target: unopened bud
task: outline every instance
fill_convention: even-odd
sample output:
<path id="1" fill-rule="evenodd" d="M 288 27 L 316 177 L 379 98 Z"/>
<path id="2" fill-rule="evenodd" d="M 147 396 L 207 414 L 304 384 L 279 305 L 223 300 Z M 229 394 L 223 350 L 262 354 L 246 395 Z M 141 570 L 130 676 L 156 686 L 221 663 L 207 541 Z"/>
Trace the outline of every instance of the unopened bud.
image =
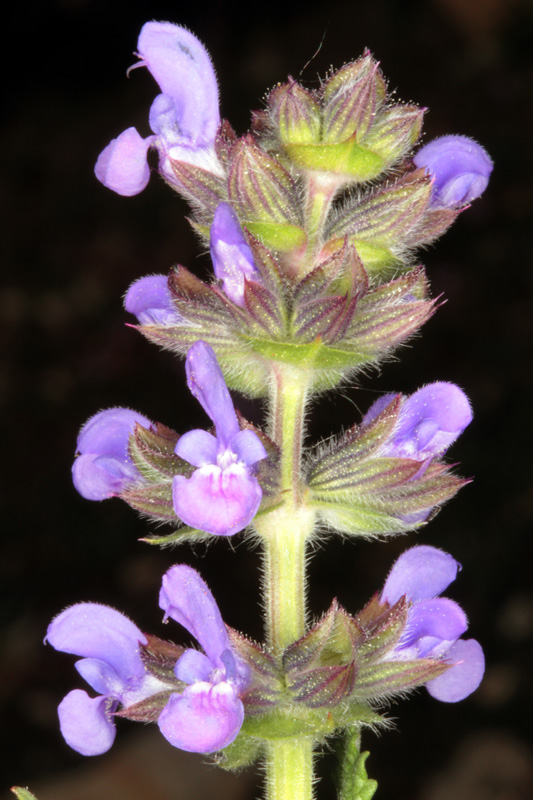
<path id="1" fill-rule="evenodd" d="M 321 115 L 319 106 L 312 93 L 306 90 L 294 80 L 290 79 L 288 83 L 280 85 L 271 92 L 268 103 L 278 136 L 282 144 L 314 144 L 319 142 L 320 138 Z"/>
<path id="2" fill-rule="evenodd" d="M 326 83 L 324 89 L 324 109 L 323 142 L 328 143 L 335 143 L 344 141 L 354 135 L 357 142 L 361 141 L 367 133 L 386 95 L 386 86 L 377 64 L 369 53 L 355 62 L 347 65 L 333 75 Z"/>
<path id="3" fill-rule="evenodd" d="M 372 127 L 364 142 L 365 146 L 383 158 L 388 166 L 404 158 L 416 142 L 420 134 L 425 110 L 413 105 L 406 105 L 396 104 L 384 109 Z"/>

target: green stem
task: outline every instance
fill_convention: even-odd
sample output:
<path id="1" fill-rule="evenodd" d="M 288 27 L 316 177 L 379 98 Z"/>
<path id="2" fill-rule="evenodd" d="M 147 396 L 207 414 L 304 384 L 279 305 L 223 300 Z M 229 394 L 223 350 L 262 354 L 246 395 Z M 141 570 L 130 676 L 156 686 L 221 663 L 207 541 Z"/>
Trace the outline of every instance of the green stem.
<path id="1" fill-rule="evenodd" d="M 256 522 L 256 526 L 264 542 L 264 569 L 267 642 L 278 653 L 305 633 L 306 602 L 305 551 L 306 541 L 312 533 L 315 514 L 302 503 L 300 480 L 301 458 L 308 379 L 306 371 L 283 364 L 275 364 L 274 371 L 270 427 L 270 434 L 280 449 L 281 493 L 284 501 L 282 506 Z"/>
<path id="2" fill-rule="evenodd" d="M 266 774 L 267 796 L 268 800 L 312 800 L 313 794 L 313 755 L 311 742 L 303 739 L 285 741 L 269 743 L 266 765 Z"/>
<path id="3" fill-rule="evenodd" d="M 310 173 L 308 178 L 305 214 L 308 239 L 308 244 L 305 255 L 305 260 L 313 266 L 317 251 L 322 243 L 321 239 L 326 218 L 332 201 L 338 189 L 339 181 L 337 177 L 320 173 Z"/>
<path id="4" fill-rule="evenodd" d="M 264 598 L 267 642 L 278 657 L 285 648 L 305 633 L 306 607 L 305 546 L 314 528 L 314 512 L 305 505 L 301 487 L 301 458 L 308 379 L 306 371 L 283 364 L 277 364 L 274 369 L 270 427 L 270 434 L 280 449 L 281 459 L 280 469 L 283 506 L 255 520 L 256 528 L 264 543 Z M 306 738 L 281 740 L 269 743 L 266 764 L 267 800 L 311 800 L 313 781 L 313 744 Z"/>

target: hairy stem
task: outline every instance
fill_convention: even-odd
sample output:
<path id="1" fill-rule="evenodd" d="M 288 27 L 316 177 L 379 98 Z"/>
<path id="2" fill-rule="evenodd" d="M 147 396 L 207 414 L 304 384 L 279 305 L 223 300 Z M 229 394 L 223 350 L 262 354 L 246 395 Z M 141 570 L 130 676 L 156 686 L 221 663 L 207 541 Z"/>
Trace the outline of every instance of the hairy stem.
<path id="1" fill-rule="evenodd" d="M 270 435 L 280 448 L 281 458 L 280 470 L 283 505 L 255 522 L 264 545 L 264 600 L 267 642 L 278 657 L 285 648 L 304 634 L 306 617 L 306 595 L 305 548 L 314 526 L 314 512 L 305 505 L 301 484 L 301 459 L 308 380 L 306 373 L 298 368 L 276 364 L 272 396 Z M 267 778 L 267 800 L 309 800 L 312 796 L 313 774 L 313 760 L 312 745 L 309 740 L 302 738 L 275 741 L 269 744 L 266 764 Z"/>
<path id="2" fill-rule="evenodd" d="M 267 775 L 266 779 L 268 800 L 312 800 L 313 794 L 313 755 L 311 742 L 303 738 L 277 742 L 273 742 L 269 744 L 266 764 L 267 768 Z"/>

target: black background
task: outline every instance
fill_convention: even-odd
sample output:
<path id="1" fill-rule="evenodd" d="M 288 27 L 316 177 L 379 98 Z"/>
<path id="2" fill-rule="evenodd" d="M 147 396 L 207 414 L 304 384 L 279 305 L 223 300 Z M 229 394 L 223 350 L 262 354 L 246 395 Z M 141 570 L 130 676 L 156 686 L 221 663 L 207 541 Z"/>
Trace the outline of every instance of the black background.
<path id="1" fill-rule="evenodd" d="M 79 684 L 70 659 L 42 646 L 46 625 L 64 606 L 86 599 L 114 605 L 132 617 L 141 628 L 163 635 L 156 599 L 162 573 L 177 560 L 200 567 L 230 624 L 260 639 L 259 556 L 235 537 L 209 547 L 161 552 L 137 541 L 148 526 L 118 500 L 96 505 L 80 499 L 70 484 L 70 468 L 79 426 L 99 408 L 126 405 L 182 431 L 205 424 L 205 417 L 184 388 L 183 366 L 127 328 L 120 298 L 133 280 L 147 273 L 164 272 L 177 260 L 204 275 L 208 267 L 185 220 L 186 206 L 157 178 L 136 198 L 120 198 L 97 184 L 91 169 L 100 150 L 123 129 L 134 124 L 147 135 L 147 110 L 157 88 L 144 69 L 125 79 L 140 28 L 149 19 L 171 20 L 189 27 L 209 48 L 219 76 L 222 112 L 242 134 L 267 89 L 291 73 L 313 87 L 319 75 L 358 56 L 368 45 L 400 98 L 428 107 L 424 137 L 461 132 L 483 143 L 496 164 L 488 191 L 435 247 L 422 254 L 434 291 L 448 300 L 397 361 L 361 378 L 360 385 L 320 398 L 313 411 L 311 435 L 325 436 L 357 420 L 380 390 L 411 392 L 427 381 L 452 380 L 463 387 L 473 402 L 475 420 L 450 453 L 462 474 L 476 478 L 422 533 L 378 544 L 328 540 L 315 555 L 310 568 L 312 614 L 324 612 L 334 595 L 355 612 L 381 584 L 396 554 L 418 541 L 448 549 L 464 566 L 451 594 L 469 613 L 472 635 L 483 643 L 489 664 L 483 687 L 459 707 L 439 704 L 424 691 L 390 709 L 397 729 L 378 738 L 367 732 L 364 745 L 372 750 L 368 771 L 380 782 L 379 800 L 425 799 L 428 779 L 439 771 L 451 772 L 463 754 L 488 741 L 503 765 L 499 773 L 483 774 L 467 798 L 518 800 L 533 795 L 531 775 L 517 767 L 526 752 L 533 688 L 531 669 L 533 622 L 531 520 L 531 217 L 532 46 L 533 16 L 530 4 L 516 0 L 433 0 L 233 4 L 82 0 L 32 1 L 13 9 L 13 27 L 4 27 L 2 165 L 4 273 L 1 301 L 3 367 L 0 385 L 5 446 L 1 487 L 5 507 L 0 570 L 5 596 L 1 606 L 2 786 L 28 784 L 78 766 L 83 759 L 63 745 L 54 710 L 63 693 Z M 242 400 L 242 413 L 261 422 L 261 408 Z M 123 724 L 118 738 L 127 740 L 133 725 Z M 318 795 L 332 794 L 327 777 Z"/>

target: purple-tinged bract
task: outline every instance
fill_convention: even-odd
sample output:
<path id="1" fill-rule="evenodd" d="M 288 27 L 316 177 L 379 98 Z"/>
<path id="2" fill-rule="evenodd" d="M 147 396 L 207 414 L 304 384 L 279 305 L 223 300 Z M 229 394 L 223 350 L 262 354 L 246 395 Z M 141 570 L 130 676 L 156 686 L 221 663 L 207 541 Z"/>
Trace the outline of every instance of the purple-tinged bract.
<path id="1" fill-rule="evenodd" d="M 451 208 L 467 205 L 482 194 L 486 189 L 493 167 L 493 162 L 484 148 L 473 140 L 465 136 L 450 135 L 434 139 L 418 151 L 413 159 L 416 166 L 425 169 L 434 179 L 432 201 L 433 205 Z"/>
<path id="2" fill-rule="evenodd" d="M 113 743 L 116 732 L 112 717 L 119 704 L 128 707 L 168 687 L 160 681 L 147 673 L 143 665 L 139 651 L 139 644 L 146 644 L 146 637 L 126 616 L 107 606 L 89 603 L 82 603 L 68 608 L 56 617 L 49 626 L 46 639 L 55 649 L 84 657 L 74 665 L 79 673 L 90 686 L 100 694 L 92 699 L 84 690 L 73 690 L 63 699 L 58 709 L 61 731 L 67 743 L 76 751 L 87 756 L 99 755 L 107 751 Z"/>
<path id="3" fill-rule="evenodd" d="M 196 571 L 185 565 L 175 565 L 164 575 L 159 603 L 165 613 L 187 629 L 203 647 L 203 653 L 193 649 L 186 650 L 177 662 L 174 670 L 177 678 L 189 685 L 182 694 L 173 694 L 159 717 L 158 724 L 162 733 L 172 745 L 190 752 L 210 753 L 228 746 L 238 735 L 244 719 L 244 707 L 239 695 L 246 689 L 249 679 L 248 667 L 235 656 L 217 605 L 208 587 Z"/>
<path id="4" fill-rule="evenodd" d="M 139 474 L 128 453 L 128 444 L 130 435 L 134 430 L 136 423 L 147 429 L 152 428 L 152 423 L 138 412 L 123 408 L 112 408 L 100 412 L 90 418 L 81 430 L 77 442 L 77 455 L 72 468 L 73 481 L 76 489 L 85 498 L 91 500 L 103 500 L 119 493 L 128 484 L 134 482 L 140 478 Z"/>
<path id="5" fill-rule="evenodd" d="M 465 614 L 455 602 L 439 596 L 455 578 L 459 565 L 451 555 L 430 546 L 418 546 L 405 551 L 393 565 L 381 594 L 381 601 L 393 605 L 404 595 L 411 604 L 404 632 L 388 659 L 399 660 L 412 660 L 418 658 L 438 659 L 450 664 L 450 668 L 439 676 L 428 681 L 426 687 L 432 696 L 444 702 L 456 702 L 468 696 L 480 685 L 484 672 L 484 657 L 482 649 L 477 641 L 459 639 L 468 627 Z"/>
<path id="6" fill-rule="evenodd" d="M 244 306 L 244 293 L 246 280 L 261 280 L 255 265 L 252 252 L 244 236 L 237 217 L 229 204 L 225 203 L 220 203 L 215 212 L 210 231 L 210 249 L 215 275 L 222 283 L 223 290 L 229 299 L 240 306 Z"/>
<path id="7" fill-rule="evenodd" d="M 141 60 L 134 67 L 147 66 L 162 91 L 153 101 L 149 115 L 149 121 L 153 134 L 143 139 L 135 128 L 129 128 L 112 141 L 99 156 L 95 169 L 96 177 L 107 187 L 124 196 L 139 194 L 146 186 L 149 179 L 147 152 L 150 147 L 155 147 L 159 154 L 159 168 L 164 177 L 172 183 L 175 179 L 171 161 L 183 161 L 201 166 L 210 172 L 221 173 L 221 167 L 214 151 L 214 141 L 220 122 L 217 81 L 209 55 L 200 41 L 186 29 L 168 22 L 148 22 L 142 28 L 138 42 L 138 54 Z"/>
<path id="8" fill-rule="evenodd" d="M 189 431 L 179 439 L 175 449 L 176 454 L 197 468 L 189 479 L 179 474 L 173 478 L 173 502 L 176 513 L 186 524 L 215 535 L 232 535 L 244 529 L 255 516 L 262 498 L 262 491 L 252 469 L 257 462 L 267 456 L 265 448 L 252 430 L 240 430 L 234 407 L 214 352 L 206 342 L 198 341 L 189 349 L 186 360 L 186 368 L 189 389 L 198 400 L 215 425 L 216 436 L 199 429 Z"/>
<path id="9" fill-rule="evenodd" d="M 124 299 L 124 305 L 126 310 L 136 316 L 141 325 L 176 325 L 183 322 L 182 318 L 173 303 L 171 294 L 168 285 L 168 278 L 164 275 L 150 275 L 135 281 L 128 290 Z"/>

